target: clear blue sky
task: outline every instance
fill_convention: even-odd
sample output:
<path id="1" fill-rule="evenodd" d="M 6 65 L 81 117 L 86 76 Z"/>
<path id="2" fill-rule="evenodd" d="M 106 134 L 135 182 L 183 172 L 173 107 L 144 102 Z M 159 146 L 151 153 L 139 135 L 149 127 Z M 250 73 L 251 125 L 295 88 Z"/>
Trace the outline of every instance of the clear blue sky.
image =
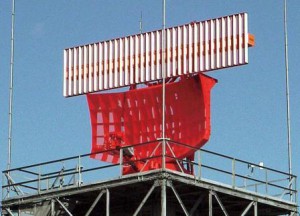
<path id="1" fill-rule="evenodd" d="M 88 109 L 85 96 L 80 96 L 66 99 L 62 96 L 63 58 L 63 49 L 69 47 L 137 33 L 139 29 L 139 18 L 142 10 L 144 32 L 161 28 L 161 0 L 104 1 L 96 0 L 53 0 L 49 1 L 33 0 L 24 1 L 16 0 L 15 39 L 15 64 L 13 126 L 12 167 L 16 167 L 90 152 L 91 133 Z M 208 73 L 220 81 L 212 91 L 212 132 L 210 140 L 204 148 L 256 163 L 263 161 L 265 165 L 283 171 L 288 171 L 285 84 L 283 13 L 283 0 L 254 0 L 250 1 L 232 0 L 228 1 L 220 0 L 167 0 L 167 26 L 173 26 L 197 20 L 203 20 L 246 11 L 249 18 L 249 31 L 256 36 L 256 47 L 249 49 L 249 64 L 245 66 Z M 291 127 L 293 158 L 293 170 L 296 175 L 300 175 L 300 55 L 300 0 L 288 0 L 288 19 L 290 75 Z M 0 161 L 0 169 L 5 170 L 7 159 L 8 121 L 8 104 L 10 45 L 11 1 L 1 0 L 0 5 Z"/>

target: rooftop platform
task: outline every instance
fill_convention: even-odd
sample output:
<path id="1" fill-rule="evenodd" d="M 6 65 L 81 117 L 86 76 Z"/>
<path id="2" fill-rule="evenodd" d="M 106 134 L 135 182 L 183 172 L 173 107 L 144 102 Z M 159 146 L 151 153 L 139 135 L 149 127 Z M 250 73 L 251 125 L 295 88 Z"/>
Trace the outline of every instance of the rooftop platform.
<path id="1" fill-rule="evenodd" d="M 162 209 L 166 208 L 167 215 L 173 216 L 182 215 L 234 215 L 297 215 L 297 205 L 296 176 L 290 176 L 286 173 L 259 165 L 205 150 L 196 150 L 196 160 L 191 162 L 177 159 L 179 164 L 192 163 L 194 171 L 194 175 L 176 171 L 161 169 L 126 175 L 122 175 L 122 161 L 115 165 L 110 165 L 97 161 L 91 160 L 89 154 L 3 171 L 4 180 L 2 185 L 2 215 L 123 215 L 161 215 Z"/>

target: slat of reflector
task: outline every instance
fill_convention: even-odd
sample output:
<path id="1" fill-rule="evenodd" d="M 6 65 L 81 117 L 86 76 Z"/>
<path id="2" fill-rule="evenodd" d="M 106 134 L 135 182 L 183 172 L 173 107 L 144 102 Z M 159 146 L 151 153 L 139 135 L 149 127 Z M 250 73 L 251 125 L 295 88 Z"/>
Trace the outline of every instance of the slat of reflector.
<path id="1" fill-rule="evenodd" d="M 103 89 L 103 43 L 99 43 L 99 60 L 98 58 L 99 64 L 99 90 Z"/>
<path id="2" fill-rule="evenodd" d="M 162 30 L 123 37 L 73 48 L 69 48 L 64 51 L 64 97 L 72 96 L 114 88 L 138 84 L 146 82 L 152 82 L 162 78 L 162 63 L 165 63 L 167 77 L 175 77 L 185 74 L 203 72 L 240 65 L 248 63 L 248 26 L 246 13 L 233 15 L 174 27 L 165 30 L 166 43 L 165 50 L 162 50 Z M 165 60 L 162 59 L 162 52 L 165 52 Z"/>
<path id="3" fill-rule="evenodd" d="M 176 68 L 177 57 L 178 53 L 177 52 L 178 49 L 176 48 L 177 36 L 177 28 L 173 28 L 172 31 L 172 47 L 171 45 L 172 53 L 171 59 L 172 65 L 172 72 L 171 76 L 176 76 L 176 70 L 177 66 Z"/>
<path id="4" fill-rule="evenodd" d="M 64 75 L 63 80 L 64 83 L 63 88 L 63 95 L 66 96 L 68 95 L 68 88 L 69 86 L 67 82 L 68 80 L 68 75 L 69 71 L 68 64 L 68 50 L 64 50 L 64 70 L 63 77 Z"/>
<path id="5" fill-rule="evenodd" d="M 245 12 L 245 14 L 242 14 L 244 18 L 242 23 L 244 27 L 243 32 L 244 42 L 243 47 L 244 45 L 244 58 L 243 56 L 244 62 L 242 63 L 248 63 L 248 39 L 249 41 L 248 34 L 248 16 Z"/>

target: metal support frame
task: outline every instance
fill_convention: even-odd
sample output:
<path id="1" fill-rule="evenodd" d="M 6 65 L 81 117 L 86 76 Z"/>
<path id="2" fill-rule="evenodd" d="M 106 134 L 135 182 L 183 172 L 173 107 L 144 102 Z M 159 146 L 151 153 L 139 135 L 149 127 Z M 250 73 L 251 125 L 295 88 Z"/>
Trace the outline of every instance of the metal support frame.
<path id="1" fill-rule="evenodd" d="M 152 152 L 150 156 L 149 157 L 149 158 L 153 157 L 153 156 L 158 148 L 160 146 L 161 142 L 159 142 Z M 149 159 L 148 159 L 140 171 L 141 172 L 142 172 L 148 163 L 149 161 Z"/>
<path id="2" fill-rule="evenodd" d="M 74 216 L 72 214 L 62 202 L 57 198 L 54 199 L 61 205 L 61 206 L 69 216 Z"/>
<path id="3" fill-rule="evenodd" d="M 140 204 L 136 210 L 133 215 L 134 216 L 138 215 L 138 213 L 139 213 L 141 209 L 144 205 L 148 199 L 149 197 L 152 193 L 156 186 L 157 188 L 158 184 L 159 186 L 158 181 L 155 181 L 154 183 L 145 196 Z"/>
<path id="4" fill-rule="evenodd" d="M 248 212 L 252 206 L 255 206 L 253 205 L 257 202 L 251 201 L 253 202 L 250 202 L 241 215 L 241 216 L 245 216 Z"/>
<path id="5" fill-rule="evenodd" d="M 92 204 L 91 207 L 90 207 L 85 215 L 85 216 L 89 216 L 92 211 L 102 196 L 102 195 L 106 192 L 102 190 L 98 195 Z"/>
<path id="6" fill-rule="evenodd" d="M 106 216 L 109 216 L 110 214 L 110 193 L 108 189 L 106 189 Z"/>
<path id="7" fill-rule="evenodd" d="M 15 189 L 13 190 L 19 195 L 24 195 L 24 192 L 17 186 L 11 186 L 10 188 L 9 186 L 8 193 L 9 196 L 9 192 L 12 190 L 11 187 Z M 8 173 L 5 173 L 5 175 L 7 179 L 8 184 L 10 185 L 10 184 L 14 185 L 15 183 L 11 176 L 9 175 L 9 171 Z"/>
<path id="8" fill-rule="evenodd" d="M 203 200 L 204 199 L 204 195 L 202 194 L 201 194 L 194 204 L 192 208 L 189 213 L 189 215 L 193 216 L 194 213 Z"/>
<path id="9" fill-rule="evenodd" d="M 8 208 L 5 208 L 5 209 L 8 213 L 10 216 L 14 216 L 13 212 Z"/>
<path id="10" fill-rule="evenodd" d="M 225 216 L 229 216 L 229 215 L 226 210 L 219 197 L 216 192 L 212 191 L 211 192 L 210 190 L 209 195 L 210 208 L 212 208 L 212 194 L 213 195 L 217 201 L 223 212 Z M 210 210 L 212 213 L 212 209 Z"/>
<path id="11" fill-rule="evenodd" d="M 186 216 L 189 216 L 189 214 L 180 197 L 173 185 L 172 182 L 168 181 L 168 186 L 171 187 L 171 188 L 173 191 L 178 201 L 184 212 Z"/>
<path id="12" fill-rule="evenodd" d="M 166 179 L 162 179 L 161 182 L 161 216 L 167 216 L 167 199 L 166 188 L 167 182 L 166 182 L 167 180 Z"/>
<path id="13" fill-rule="evenodd" d="M 172 155 L 175 159 L 176 162 L 180 169 L 183 174 L 184 172 L 184 171 L 181 164 L 180 165 L 179 161 L 174 152 L 171 148 L 168 142 L 166 142 L 167 146 L 169 149 Z"/>

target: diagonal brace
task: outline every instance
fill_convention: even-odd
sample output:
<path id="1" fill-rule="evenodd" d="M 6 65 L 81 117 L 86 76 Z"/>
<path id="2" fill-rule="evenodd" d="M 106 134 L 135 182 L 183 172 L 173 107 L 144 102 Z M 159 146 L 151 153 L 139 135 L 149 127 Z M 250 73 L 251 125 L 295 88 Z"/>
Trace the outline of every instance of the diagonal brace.
<path id="1" fill-rule="evenodd" d="M 209 192 L 215 197 L 224 214 L 225 216 L 229 216 L 229 215 L 226 210 L 221 201 L 217 194 L 213 191 Z"/>
<path id="2" fill-rule="evenodd" d="M 95 207 L 96 205 L 99 201 L 102 196 L 105 192 L 103 189 L 98 195 L 87 212 L 85 215 L 85 216 L 89 216 L 92 211 Z"/>
<path id="3" fill-rule="evenodd" d="M 194 205 L 190 211 L 189 214 L 190 215 L 192 216 L 195 212 L 198 207 L 203 200 L 204 199 L 204 195 L 202 195 L 204 194 L 200 195 L 198 199 L 196 201 Z"/>
<path id="4" fill-rule="evenodd" d="M 245 216 L 248 212 L 253 205 L 254 207 L 254 203 L 255 203 L 253 200 L 252 202 L 248 204 L 248 205 L 245 209 L 241 215 L 241 216 Z"/>
<path id="5" fill-rule="evenodd" d="M 156 186 L 157 187 L 159 185 L 158 181 L 155 181 L 152 186 L 149 190 L 140 204 L 136 210 L 133 215 L 134 216 L 138 215 L 139 212 L 143 206 L 146 202 L 149 197 L 152 193 Z"/>
<path id="6" fill-rule="evenodd" d="M 62 207 L 69 216 L 74 216 L 72 214 L 61 201 L 57 198 L 54 199 L 62 206 Z"/>
<path id="7" fill-rule="evenodd" d="M 170 186 L 173 191 L 176 197 L 184 212 L 186 216 L 189 216 L 189 214 L 181 199 L 179 195 L 175 189 L 172 183 L 169 181 L 168 184 L 169 188 Z"/>

